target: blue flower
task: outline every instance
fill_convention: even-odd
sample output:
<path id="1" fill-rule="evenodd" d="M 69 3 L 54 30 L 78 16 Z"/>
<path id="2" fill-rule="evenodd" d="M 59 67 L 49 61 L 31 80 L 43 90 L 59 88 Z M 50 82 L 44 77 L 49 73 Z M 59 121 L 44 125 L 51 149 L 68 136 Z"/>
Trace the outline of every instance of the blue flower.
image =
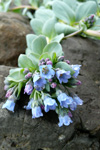
<path id="1" fill-rule="evenodd" d="M 76 110 L 77 106 L 76 102 L 73 101 L 71 105 L 70 104 L 70 108 L 72 111 Z"/>
<path id="2" fill-rule="evenodd" d="M 39 106 L 37 107 L 33 107 L 32 110 L 32 118 L 38 118 L 42 116 L 43 116 L 43 114 L 41 110 L 41 107 Z"/>
<path id="3" fill-rule="evenodd" d="M 49 97 L 47 97 L 44 99 L 44 103 L 45 107 L 44 109 L 46 113 L 47 112 L 50 110 L 55 110 L 57 105 L 56 101 L 54 101 L 56 100 Z"/>
<path id="4" fill-rule="evenodd" d="M 78 105 L 82 105 L 83 103 L 83 102 L 78 96 L 74 96 L 76 97 L 73 97 L 73 99 L 76 103 Z"/>
<path id="5" fill-rule="evenodd" d="M 39 66 L 39 68 L 41 77 L 48 79 L 50 79 L 54 77 L 55 73 L 55 71 L 53 70 L 51 65 L 43 65 Z"/>
<path id="6" fill-rule="evenodd" d="M 32 108 L 32 102 L 34 101 L 33 97 L 32 99 L 29 100 L 31 101 L 29 101 L 27 106 L 25 106 L 23 107 L 27 110 L 31 110 Z"/>
<path id="7" fill-rule="evenodd" d="M 77 105 L 82 105 L 83 103 L 83 102 L 78 96 L 74 96 L 76 97 L 73 97 L 73 101 L 71 105 L 70 104 L 70 108 L 73 112 L 77 107 Z"/>
<path id="8" fill-rule="evenodd" d="M 59 94 L 57 98 L 60 103 L 60 106 L 63 107 L 68 108 L 68 107 L 73 101 L 72 97 L 66 95 L 68 94 L 65 93 L 61 93 L 60 96 Z"/>
<path id="9" fill-rule="evenodd" d="M 1 107 L 4 108 L 5 108 L 9 110 L 10 111 L 14 112 L 15 104 L 15 102 L 11 100 L 7 100 L 6 103 Z"/>
<path id="10" fill-rule="evenodd" d="M 29 96 L 31 94 L 33 90 L 33 86 L 31 82 L 29 82 L 25 85 L 24 94 L 27 93 Z"/>
<path id="11" fill-rule="evenodd" d="M 81 65 L 71 65 L 72 68 L 75 72 L 73 75 L 76 79 L 77 77 L 78 76 Z"/>
<path id="12" fill-rule="evenodd" d="M 56 73 L 57 78 L 61 84 L 63 81 L 63 83 L 67 83 L 69 78 L 71 78 L 70 71 L 61 70 L 57 70 Z"/>
<path id="13" fill-rule="evenodd" d="M 67 126 L 71 124 L 69 123 L 72 123 L 73 122 L 69 116 L 67 115 L 63 116 L 59 116 L 59 125 L 58 123 L 59 127 L 63 126 L 63 124 Z"/>
<path id="14" fill-rule="evenodd" d="M 39 74 L 35 74 L 33 78 L 34 86 L 35 89 L 39 91 L 43 90 L 45 87 L 46 82 L 45 78 L 41 77 Z"/>

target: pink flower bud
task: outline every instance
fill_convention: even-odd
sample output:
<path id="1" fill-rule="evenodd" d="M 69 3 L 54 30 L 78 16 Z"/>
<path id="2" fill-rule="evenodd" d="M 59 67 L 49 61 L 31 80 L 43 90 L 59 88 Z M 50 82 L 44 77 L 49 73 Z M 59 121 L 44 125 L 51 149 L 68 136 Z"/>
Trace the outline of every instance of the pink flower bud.
<path id="1" fill-rule="evenodd" d="M 29 69 L 27 68 L 25 68 L 23 72 L 25 74 L 29 72 Z"/>
<path id="2" fill-rule="evenodd" d="M 26 76 L 25 74 L 25 78 L 28 79 L 32 77 L 32 73 L 30 71 Z"/>
<path id="3" fill-rule="evenodd" d="M 82 84 L 80 80 L 78 80 L 76 84 L 79 85 L 81 85 Z"/>
<path id="4" fill-rule="evenodd" d="M 48 58 L 47 57 L 45 61 L 46 61 L 46 62 L 51 60 Z"/>
<path id="5" fill-rule="evenodd" d="M 46 64 L 48 65 L 52 65 L 52 62 L 51 61 L 47 61 Z"/>
<path id="6" fill-rule="evenodd" d="M 51 86 L 52 88 L 56 88 L 57 84 L 56 83 L 52 83 Z"/>
<path id="7" fill-rule="evenodd" d="M 47 80 L 50 82 L 52 82 L 52 79 Z"/>
<path id="8" fill-rule="evenodd" d="M 66 63 L 69 64 L 70 64 L 70 61 L 69 60 L 65 60 Z"/>

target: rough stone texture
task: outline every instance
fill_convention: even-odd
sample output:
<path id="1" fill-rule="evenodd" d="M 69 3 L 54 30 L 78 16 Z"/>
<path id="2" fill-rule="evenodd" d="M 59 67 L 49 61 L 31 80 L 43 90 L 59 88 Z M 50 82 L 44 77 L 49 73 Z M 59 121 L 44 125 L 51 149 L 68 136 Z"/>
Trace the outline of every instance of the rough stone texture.
<path id="1" fill-rule="evenodd" d="M 71 60 L 71 63 L 76 64 L 82 64 L 81 72 L 79 78 L 82 82 L 82 85 L 75 89 L 76 93 L 84 100 L 84 105 L 78 107 L 74 114 L 74 118 L 73 119 L 74 123 L 67 127 L 64 126 L 60 128 L 57 126 L 58 120 L 56 115 L 53 111 L 46 114 L 45 113 L 43 118 L 35 119 L 31 119 L 31 112 L 26 110 L 22 109 L 27 102 L 27 96 L 22 94 L 21 98 L 18 102 L 15 109 L 15 113 L 12 113 L 6 110 L 2 110 L 1 108 L 5 100 L 3 101 L 4 92 L 1 86 L 0 101 L 0 150 L 100 150 L 100 107 L 100 87 L 99 83 L 100 79 L 100 51 L 99 49 L 100 45 L 99 41 L 94 41 L 89 39 L 85 39 L 78 37 L 74 37 L 62 42 L 66 58 L 67 59 Z M 9 67 L 0 66 L 0 82 L 3 87 L 3 82 L 4 76 L 8 74 Z"/>
<path id="2" fill-rule="evenodd" d="M 11 65 L 11 66 L 15 66 L 17 65 L 17 61 L 19 54 L 23 53 L 25 52 L 26 44 L 26 40 L 25 38 L 26 34 L 32 33 L 32 32 L 31 28 L 29 24 L 29 20 L 25 17 L 22 16 L 18 14 L 12 13 L 8 13 L 8 12 L 6 13 L 0 13 L 0 64 Z"/>

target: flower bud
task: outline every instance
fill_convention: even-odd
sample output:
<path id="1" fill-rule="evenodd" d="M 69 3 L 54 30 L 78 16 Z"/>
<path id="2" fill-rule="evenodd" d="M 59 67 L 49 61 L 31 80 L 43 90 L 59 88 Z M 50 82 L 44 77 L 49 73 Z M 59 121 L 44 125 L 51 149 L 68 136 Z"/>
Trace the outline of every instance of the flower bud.
<path id="1" fill-rule="evenodd" d="M 64 56 L 60 56 L 59 58 L 58 56 L 58 61 L 64 61 Z"/>
<path id="2" fill-rule="evenodd" d="M 50 60 L 49 58 L 46 58 L 45 62 L 46 60 L 46 62 Z"/>
<path id="3" fill-rule="evenodd" d="M 13 92 L 14 89 L 12 88 L 10 88 L 7 92 L 5 97 L 7 98 L 11 96 Z"/>
<path id="4" fill-rule="evenodd" d="M 27 68 L 25 68 L 23 72 L 25 74 L 29 72 L 29 69 Z"/>
<path id="5" fill-rule="evenodd" d="M 80 80 L 78 80 L 76 84 L 77 85 L 81 85 L 82 84 Z"/>
<path id="6" fill-rule="evenodd" d="M 4 90 L 8 90 L 9 89 L 9 85 L 5 85 L 4 88 Z"/>
<path id="7" fill-rule="evenodd" d="M 32 77 L 32 73 L 30 71 L 26 76 L 25 74 L 25 78 L 28 79 Z"/>
<path id="8" fill-rule="evenodd" d="M 65 60 L 66 63 L 69 64 L 70 64 L 70 61 L 69 60 Z"/>
<path id="9" fill-rule="evenodd" d="M 56 83 L 52 83 L 51 86 L 51 88 L 56 88 L 57 84 Z"/>
<path id="10" fill-rule="evenodd" d="M 52 79 L 47 80 L 50 82 L 52 82 Z"/>
<path id="11" fill-rule="evenodd" d="M 46 64 L 48 65 L 52 65 L 52 61 L 47 61 Z"/>

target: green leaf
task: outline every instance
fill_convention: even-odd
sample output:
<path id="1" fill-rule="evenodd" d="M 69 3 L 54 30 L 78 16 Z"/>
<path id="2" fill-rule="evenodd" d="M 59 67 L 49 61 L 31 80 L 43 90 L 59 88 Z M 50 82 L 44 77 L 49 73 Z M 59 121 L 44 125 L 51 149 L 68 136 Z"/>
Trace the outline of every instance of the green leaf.
<path id="1" fill-rule="evenodd" d="M 46 37 L 42 35 L 38 36 L 32 43 L 32 52 L 37 54 L 40 55 L 44 52 L 43 51 L 44 48 L 47 44 Z"/>
<path id="2" fill-rule="evenodd" d="M 100 30 L 100 18 L 98 18 L 94 24 L 93 27 L 92 27 L 89 29 L 96 30 Z"/>
<path id="3" fill-rule="evenodd" d="M 65 3 L 61 1 L 56 1 L 58 0 L 54 1 L 53 6 L 53 10 L 57 18 L 58 18 L 66 23 L 70 24 L 75 21 L 75 14 L 73 10 Z"/>
<path id="4" fill-rule="evenodd" d="M 47 53 L 43 53 L 40 57 L 39 59 L 40 61 L 43 57 L 44 59 L 49 58 L 51 61 L 51 58 L 48 52 L 45 52 Z"/>
<path id="5" fill-rule="evenodd" d="M 84 4 L 79 5 L 79 6 L 76 11 L 76 21 L 79 21 L 85 17 L 91 14 L 96 14 L 97 8 L 97 6 L 95 2 L 93 1 L 88 1 L 86 2 L 82 3 Z"/>
<path id="6" fill-rule="evenodd" d="M 33 34 L 30 34 L 26 35 L 27 48 L 28 47 L 30 49 L 32 49 L 31 44 L 32 46 L 32 41 L 37 38 L 37 35 Z"/>
<path id="7" fill-rule="evenodd" d="M 78 30 L 78 29 L 75 28 L 69 25 L 67 25 L 63 23 L 56 23 L 55 26 L 56 32 L 59 34 L 64 33 L 66 35 L 70 34 Z"/>
<path id="8" fill-rule="evenodd" d="M 14 0 L 14 4 L 17 6 L 20 6 L 21 4 L 21 0 Z"/>
<path id="9" fill-rule="evenodd" d="M 52 10 L 48 9 L 46 9 L 42 7 L 43 8 L 38 9 L 35 13 L 35 18 L 36 18 L 43 22 L 44 23 L 49 19 L 53 17 L 54 17 L 54 12 Z"/>
<path id="10" fill-rule="evenodd" d="M 49 37 L 50 40 L 57 35 L 55 29 L 56 18 L 52 18 L 48 20 L 47 20 L 44 25 L 42 31 L 43 35 L 44 35 L 48 37 Z"/>
<path id="11" fill-rule="evenodd" d="M 40 56 L 34 53 L 30 53 L 29 55 L 28 53 L 28 56 L 36 67 L 37 68 L 38 68 L 39 60 L 39 58 Z"/>
<path id="12" fill-rule="evenodd" d="M 29 56 L 27 56 L 23 54 L 21 54 L 18 59 L 18 66 L 24 68 L 28 68 L 32 70 L 35 70 L 36 67 L 28 57 Z"/>
<path id="13" fill-rule="evenodd" d="M 7 12 L 12 1 L 13 0 L 9 0 L 5 2 L 4 3 L 4 12 Z"/>
<path id="14" fill-rule="evenodd" d="M 24 69 L 19 70 L 21 71 L 17 70 L 19 71 L 13 71 L 9 76 L 8 74 L 7 80 L 9 81 L 18 82 L 18 83 L 25 80 L 25 75 L 23 73 Z"/>
<path id="15" fill-rule="evenodd" d="M 45 87 L 48 92 L 50 92 L 50 86 L 48 82 Z"/>
<path id="16" fill-rule="evenodd" d="M 76 9 L 77 5 L 77 1 L 75 0 L 63 0 L 64 2 L 74 10 Z"/>
<path id="17" fill-rule="evenodd" d="M 74 73 L 75 73 L 73 69 L 72 70 L 71 66 L 64 62 L 58 62 L 55 66 L 55 68 L 60 68 L 65 70 L 66 71 L 70 71 L 72 76 Z"/>
<path id="18" fill-rule="evenodd" d="M 62 53 L 62 48 L 60 44 L 57 42 L 51 42 L 50 44 L 46 45 L 46 46 L 43 51 L 44 53 L 47 52 L 48 52 L 51 57 L 53 56 L 51 55 L 55 52 L 57 56 L 61 56 L 63 52 Z"/>
<path id="19" fill-rule="evenodd" d="M 52 60 L 53 64 L 57 62 L 57 57 L 56 53 L 53 53 L 52 56 Z"/>
<path id="20" fill-rule="evenodd" d="M 18 87 L 17 97 L 19 97 L 23 86 L 26 84 L 22 82 L 19 82 Z"/>
<path id="21" fill-rule="evenodd" d="M 52 40 L 52 42 L 58 42 L 58 43 L 62 41 L 60 40 L 62 40 L 64 36 L 63 32 L 62 34 L 55 36 Z"/>
<path id="22" fill-rule="evenodd" d="M 15 69 L 10 69 L 9 72 L 9 74 L 11 74 L 17 71 L 20 71 L 24 68 L 13 68 Z"/>
<path id="23" fill-rule="evenodd" d="M 40 35 L 38 34 L 42 34 L 42 32 L 43 22 L 41 20 L 37 19 L 32 19 L 30 23 L 31 26 L 35 34 Z"/>

